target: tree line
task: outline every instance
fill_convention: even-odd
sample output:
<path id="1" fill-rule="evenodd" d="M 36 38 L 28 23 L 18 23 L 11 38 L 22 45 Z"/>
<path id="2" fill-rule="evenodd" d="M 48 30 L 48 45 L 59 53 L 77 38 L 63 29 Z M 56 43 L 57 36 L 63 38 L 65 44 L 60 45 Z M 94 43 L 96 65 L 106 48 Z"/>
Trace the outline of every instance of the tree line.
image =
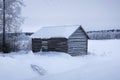
<path id="1" fill-rule="evenodd" d="M 109 39 L 120 39 L 120 29 L 110 29 L 112 30 L 107 30 L 93 31 L 88 31 L 87 33 L 90 38 L 90 39 L 95 40 Z"/>

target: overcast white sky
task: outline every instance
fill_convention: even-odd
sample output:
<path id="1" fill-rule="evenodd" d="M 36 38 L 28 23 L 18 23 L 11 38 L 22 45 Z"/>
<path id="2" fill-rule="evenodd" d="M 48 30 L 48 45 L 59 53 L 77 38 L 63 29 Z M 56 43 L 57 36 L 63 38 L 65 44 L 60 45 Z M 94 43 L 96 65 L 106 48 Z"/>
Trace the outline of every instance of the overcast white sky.
<path id="1" fill-rule="evenodd" d="M 26 17 L 24 24 L 22 26 L 23 31 L 32 32 L 36 31 L 42 27 L 47 26 L 51 26 L 68 25 L 79 25 L 79 24 L 83 26 L 86 30 L 91 30 L 106 29 L 119 28 L 120 30 L 120 0 L 24 0 L 26 7 L 23 7 L 22 11 L 22 15 L 25 17 Z"/>

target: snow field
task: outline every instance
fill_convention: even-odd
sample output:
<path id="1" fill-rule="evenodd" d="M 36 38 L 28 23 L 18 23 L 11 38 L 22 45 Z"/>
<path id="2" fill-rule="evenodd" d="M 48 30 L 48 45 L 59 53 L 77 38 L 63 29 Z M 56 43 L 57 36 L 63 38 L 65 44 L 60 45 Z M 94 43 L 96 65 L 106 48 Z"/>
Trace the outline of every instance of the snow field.
<path id="1" fill-rule="evenodd" d="M 89 40 L 88 45 L 88 47 L 89 55 L 83 56 L 73 57 L 65 53 L 52 52 L 48 52 L 44 53 L 41 52 L 34 54 L 30 51 L 21 51 L 16 53 L 4 54 L 0 54 L 0 80 L 120 80 L 119 73 L 120 75 L 120 68 L 119 70 L 120 64 L 119 65 L 120 57 L 120 49 L 119 51 L 120 44 L 120 40 Z"/>

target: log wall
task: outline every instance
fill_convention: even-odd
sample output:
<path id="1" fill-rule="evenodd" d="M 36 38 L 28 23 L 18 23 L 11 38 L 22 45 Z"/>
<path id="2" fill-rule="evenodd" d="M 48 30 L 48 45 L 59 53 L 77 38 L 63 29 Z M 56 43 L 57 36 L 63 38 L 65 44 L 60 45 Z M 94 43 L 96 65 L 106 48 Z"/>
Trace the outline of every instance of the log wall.
<path id="1" fill-rule="evenodd" d="M 82 29 L 80 28 L 78 29 L 69 37 L 68 42 L 68 53 L 73 56 L 82 55 L 88 54 L 87 53 L 87 48 L 88 44 L 87 46 L 88 42 L 88 39 L 86 35 Z"/>

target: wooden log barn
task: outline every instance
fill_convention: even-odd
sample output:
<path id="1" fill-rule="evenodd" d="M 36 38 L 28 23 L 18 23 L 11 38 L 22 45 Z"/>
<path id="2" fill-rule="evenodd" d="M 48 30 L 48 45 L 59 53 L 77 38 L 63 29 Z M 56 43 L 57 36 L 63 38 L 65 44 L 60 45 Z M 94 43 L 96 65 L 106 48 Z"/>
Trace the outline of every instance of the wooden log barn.
<path id="1" fill-rule="evenodd" d="M 71 26 L 62 26 L 44 27 L 42 28 L 31 36 L 32 38 L 32 50 L 33 52 L 46 51 L 51 51 L 64 52 L 69 54 L 73 56 L 84 55 L 88 54 L 87 53 L 88 41 L 89 38 L 87 34 L 82 27 L 83 26 L 78 25 L 75 25 Z"/>

